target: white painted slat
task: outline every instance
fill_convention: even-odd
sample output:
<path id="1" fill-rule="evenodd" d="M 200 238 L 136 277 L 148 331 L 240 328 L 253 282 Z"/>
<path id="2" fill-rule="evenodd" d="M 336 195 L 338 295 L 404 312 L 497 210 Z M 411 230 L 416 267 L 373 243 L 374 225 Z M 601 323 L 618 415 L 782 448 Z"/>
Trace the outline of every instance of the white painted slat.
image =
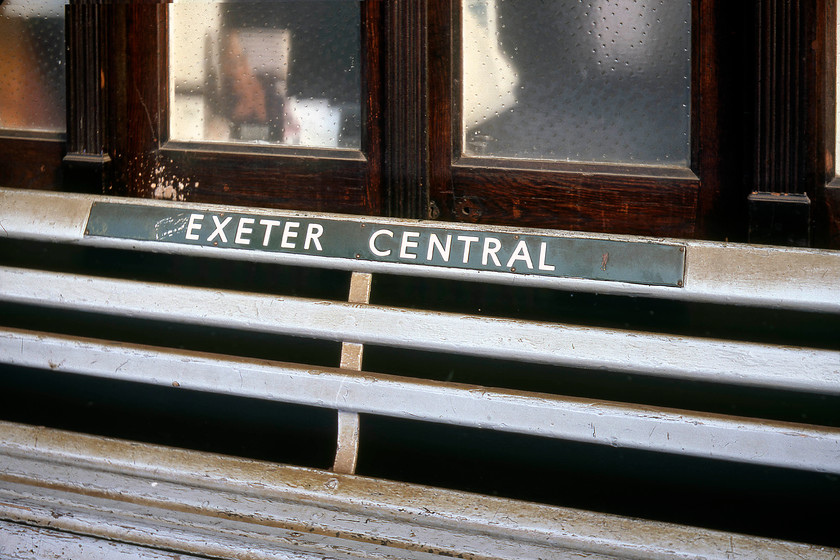
<path id="1" fill-rule="evenodd" d="M 36 240 L 51 242 L 78 242 L 82 239 L 93 199 L 89 196 L 76 194 L 58 193 L 47 194 L 45 192 L 0 188 L 0 237 Z"/>
<path id="2" fill-rule="evenodd" d="M 350 342 L 437 351 L 555 365 L 615 371 L 694 380 L 840 394 L 840 352 L 720 340 L 501 319 L 225 291 L 0 267 L 0 300 L 125 316 Z"/>
<path id="3" fill-rule="evenodd" d="M 686 266 L 684 286 L 679 289 L 570 278 L 552 278 L 390 263 L 365 262 L 249 250 L 235 250 L 167 243 L 84 237 L 84 228 L 92 203 L 98 201 L 116 204 L 138 204 L 154 206 L 171 206 L 172 202 L 0 188 L 0 236 L 11 238 L 66 242 L 84 245 L 290 264 L 371 272 L 383 272 L 415 276 L 448 278 L 460 280 L 544 287 L 564 290 L 640 296 L 680 300 L 839 313 L 840 309 L 840 251 L 771 247 L 686 240 Z M 331 218 L 377 224 L 417 224 L 408 220 L 345 216 L 182 202 L 179 207 L 201 210 L 316 218 Z M 469 228 L 477 231 L 527 233 L 536 235 L 581 236 L 577 233 L 546 230 L 458 224 L 458 228 Z M 638 237 L 587 233 L 588 238 L 636 241 L 647 239 Z"/>
<path id="4" fill-rule="evenodd" d="M 199 560 L 199 557 L 154 549 L 75 534 L 8 522 L 0 521 L 0 558 L 7 560 L 57 560 L 74 559 L 97 560 Z"/>
<path id="5" fill-rule="evenodd" d="M 837 549 L 801 544 L 438 489 L 131 442 L 126 442 L 0 422 L 0 512 L 0 519 L 34 523 L 132 543 L 166 542 L 171 550 L 229 558 L 261 558 L 281 549 L 300 551 L 300 558 L 309 558 L 315 549 L 327 558 L 408 558 L 420 560 L 436 555 L 502 559 L 675 560 L 702 558 L 709 560 L 799 559 L 830 560 L 840 553 Z"/>
<path id="6" fill-rule="evenodd" d="M 209 354 L 101 342 L 7 329 L 0 331 L 0 361 L 21 366 L 272 400 L 350 411 L 465 426 L 716 459 L 840 474 L 840 429 L 759 420 L 582 399 L 442 383 L 336 369 L 299 366 L 261 360 L 222 357 Z"/>
<path id="7" fill-rule="evenodd" d="M 176 551 L 171 560 L 179 560 L 181 552 L 200 558 L 249 560 L 434 560 L 434 555 L 417 552 L 396 556 L 387 554 L 388 548 L 367 542 L 353 543 L 337 537 L 302 533 L 293 528 L 264 526 L 260 522 L 250 523 L 220 518 L 216 509 L 222 502 L 232 511 L 238 510 L 243 517 L 251 500 L 240 496 L 206 499 L 200 504 L 191 499 L 189 490 L 173 485 L 163 486 L 146 480 L 142 486 L 127 477 L 9 458 L 8 463 L 13 471 L 24 465 L 37 471 L 38 475 L 29 477 L 30 485 L 0 480 L 0 516 L 31 525 L 63 529 L 66 548 L 60 558 L 87 560 L 88 556 L 67 554 L 75 551 L 76 535 L 86 535 L 95 543 L 118 542 L 124 550 L 138 549 L 136 558 L 164 559 L 153 554 L 158 551 Z M 68 488 L 59 478 L 50 478 L 55 474 L 72 477 L 75 483 L 69 491 L 37 488 L 36 483 L 48 479 L 53 487 Z M 109 550 L 86 542 L 80 552 Z M 172 493 L 162 499 L 154 496 L 165 489 Z M 176 509 L 175 495 L 181 499 L 180 511 Z M 110 489 L 121 491 L 121 496 L 112 495 Z M 99 481 L 107 481 L 111 487 L 106 489 Z M 56 548 L 62 552 L 61 543 L 56 543 Z"/>

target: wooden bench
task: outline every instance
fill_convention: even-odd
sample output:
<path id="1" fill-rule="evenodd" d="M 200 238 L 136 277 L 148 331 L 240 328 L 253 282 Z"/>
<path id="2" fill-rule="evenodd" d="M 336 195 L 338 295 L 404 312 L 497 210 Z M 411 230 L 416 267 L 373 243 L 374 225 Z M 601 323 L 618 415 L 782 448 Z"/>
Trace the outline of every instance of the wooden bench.
<path id="1" fill-rule="evenodd" d="M 0 238 L 10 255 L 0 268 L 0 299 L 19 313 L 43 316 L 39 328 L 0 325 L 0 361 L 10 368 L 107 379 L 334 410 L 337 422 L 333 469 L 317 470 L 124 441 L 8 422 L 0 424 L 0 523 L 11 544 L 0 552 L 19 559 L 36 543 L 43 555 L 68 545 L 63 535 L 74 534 L 75 545 L 103 556 L 183 557 L 428 557 L 439 554 L 461 557 L 710 558 L 834 558 L 836 549 L 643 520 L 356 476 L 365 417 L 383 417 L 645 452 L 831 476 L 840 475 L 840 428 L 829 423 L 724 413 L 719 405 L 684 409 L 631 399 L 624 401 L 518 387 L 514 370 L 510 383 L 447 381 L 444 372 L 410 376 L 401 366 L 392 371 L 366 371 L 365 351 L 386 348 L 408 356 L 433 355 L 438 364 L 452 358 L 541 368 L 562 368 L 575 383 L 612 375 L 721 388 L 836 399 L 840 392 L 840 351 L 829 333 L 812 345 L 681 332 L 679 328 L 655 332 L 628 320 L 628 326 L 569 321 L 532 309 L 520 316 L 495 313 L 493 300 L 482 301 L 489 313 L 423 304 L 422 296 L 397 306 L 387 288 L 377 294 L 378 279 L 408 277 L 438 293 L 442 284 L 539 295 L 538 302 L 556 297 L 658 302 L 711 307 L 733 321 L 744 309 L 805 320 L 816 333 L 834 326 L 840 313 L 840 256 L 837 252 L 490 228 L 460 226 L 457 233 L 483 243 L 485 267 L 465 266 L 413 262 L 444 253 L 442 224 L 181 204 L 180 221 L 152 221 L 147 238 L 114 217 L 171 211 L 167 203 L 0 189 Z M 221 280 L 189 285 L 162 269 L 153 280 L 36 262 L 33 247 L 54 247 L 248 263 L 305 270 L 333 270 L 346 280 L 344 300 L 277 294 L 264 284 L 228 286 Z M 170 324 L 272 337 L 321 340 L 340 345 L 339 363 L 327 365 L 262 358 L 225 352 L 49 329 L 49 313 L 62 311 L 130 324 Z M 679 281 L 654 286 L 632 278 L 568 277 L 536 273 L 552 266 L 538 250 L 500 249 L 485 239 L 521 239 L 557 239 L 616 244 L 610 259 L 615 263 L 626 246 L 657 245 L 682 252 Z M 364 249 L 389 256 L 379 260 L 360 254 L 317 254 L 322 229 L 283 229 L 289 223 L 337 223 L 384 232 Z M 301 251 L 264 250 L 273 228 L 280 242 Z M 109 216 L 93 224 L 96 205 Z M 422 237 L 437 234 L 437 247 Z"/>

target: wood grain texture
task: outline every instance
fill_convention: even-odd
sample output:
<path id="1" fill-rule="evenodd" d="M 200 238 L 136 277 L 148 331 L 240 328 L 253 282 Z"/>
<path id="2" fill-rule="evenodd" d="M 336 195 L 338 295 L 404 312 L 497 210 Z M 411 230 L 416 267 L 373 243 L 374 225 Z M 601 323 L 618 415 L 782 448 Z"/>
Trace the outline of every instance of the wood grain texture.
<path id="1" fill-rule="evenodd" d="M 758 72 L 755 82 L 755 134 L 752 183 L 753 190 L 761 193 L 807 195 L 811 202 L 811 244 L 820 247 L 838 247 L 836 218 L 838 211 L 834 186 L 836 166 L 834 161 L 836 105 L 835 81 L 837 61 L 836 40 L 836 1 L 798 0 L 783 3 L 761 0 L 756 3 L 757 36 L 756 61 Z"/>
<path id="2" fill-rule="evenodd" d="M 61 166 L 61 162 L 65 152 L 65 143 L 60 137 L 52 140 L 30 139 L 14 137 L 0 138 L 0 184 L 7 187 L 46 190 L 61 190 L 63 173 Z"/>
<path id="3" fill-rule="evenodd" d="M 816 128 L 815 163 L 813 182 L 817 203 L 812 205 L 812 240 L 815 246 L 836 249 L 840 249 L 840 183 L 837 179 L 836 144 L 837 135 L 836 120 L 838 110 L 836 84 L 838 59 L 837 54 L 837 0 L 829 0 L 819 5 L 817 12 L 814 48 L 814 65 L 809 70 L 809 76 L 814 82 L 814 93 L 816 101 L 811 108 L 812 118 Z"/>
<path id="4" fill-rule="evenodd" d="M 829 248 L 840 249 L 840 183 L 835 182 L 825 187 L 824 194 L 824 198 L 825 202 L 824 206 L 825 226 L 825 243 Z"/>
<path id="5" fill-rule="evenodd" d="M 678 237 L 692 237 L 694 233 L 693 219 L 697 208 L 698 181 L 664 179 L 644 177 L 621 177 L 587 174 L 564 174 L 486 169 L 463 169 L 457 166 L 453 172 L 454 183 L 453 194 L 456 201 L 471 197 L 478 213 L 465 213 L 463 205 L 459 205 L 460 215 L 457 219 L 466 221 L 599 232 Z"/>
<path id="6" fill-rule="evenodd" d="M 145 171 L 146 196 L 150 196 L 159 186 L 170 187 L 171 198 L 194 201 L 303 210 L 341 212 L 367 214 L 372 212 L 368 189 L 368 161 L 298 157 L 292 156 L 218 153 L 199 150 L 175 150 L 165 149 L 160 151 L 156 161 L 157 165 Z"/>
<path id="7" fill-rule="evenodd" d="M 386 2 L 386 10 L 385 93 L 383 110 L 385 115 L 384 140 L 383 178 L 385 185 L 385 214 L 396 217 L 425 218 L 428 214 L 428 200 L 427 183 L 428 137 L 426 127 L 427 66 L 426 61 L 426 0 L 418 0 L 410 2 Z"/>
<path id="8" fill-rule="evenodd" d="M 809 100 L 806 75 L 807 67 L 807 53 L 814 38 L 805 27 L 809 0 L 798 0 L 782 3 L 765 0 L 758 2 L 757 13 L 759 49 L 756 107 L 757 115 L 757 137 L 755 158 L 754 191 L 783 194 L 803 192 L 809 148 L 806 130 Z"/>
<path id="9" fill-rule="evenodd" d="M 107 61 L 109 51 L 108 10 L 97 2 L 82 1 L 69 3 L 66 12 L 67 91 L 67 154 L 64 160 L 64 180 L 66 189 L 95 193 L 103 191 L 110 182 L 111 160 L 108 154 L 109 139 L 107 124 L 109 120 L 110 70 Z"/>

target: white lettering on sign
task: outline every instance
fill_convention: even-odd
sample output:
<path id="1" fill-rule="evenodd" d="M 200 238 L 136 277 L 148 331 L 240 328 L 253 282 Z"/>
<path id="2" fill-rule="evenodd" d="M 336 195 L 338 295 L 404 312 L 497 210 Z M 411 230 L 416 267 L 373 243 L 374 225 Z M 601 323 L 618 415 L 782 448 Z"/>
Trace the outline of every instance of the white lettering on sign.
<path id="1" fill-rule="evenodd" d="M 232 217 L 228 217 L 224 219 L 224 221 L 220 222 L 218 216 L 214 216 L 212 217 L 215 224 L 215 229 L 213 233 L 209 236 L 207 240 L 208 242 L 212 241 L 215 237 L 219 237 L 221 242 L 227 243 L 227 238 L 224 231 L 225 226 L 232 220 Z"/>
<path id="2" fill-rule="evenodd" d="M 484 248 L 482 256 L 482 265 L 486 266 L 488 262 L 491 257 L 496 266 L 501 267 L 501 264 L 497 256 L 498 251 L 501 249 L 501 244 L 500 240 L 490 237 L 486 237 L 484 243 Z"/>
<path id="3" fill-rule="evenodd" d="M 548 265 L 546 262 L 547 242 L 541 242 L 540 247 L 539 260 L 538 269 L 544 271 L 555 271 L 555 265 Z"/>
<path id="4" fill-rule="evenodd" d="M 265 232 L 263 240 L 263 246 L 268 246 L 272 230 L 273 227 L 281 225 L 282 222 L 275 220 L 262 219 L 258 224 L 265 226 Z"/>
<path id="5" fill-rule="evenodd" d="M 322 225 L 316 223 L 312 223 L 308 225 L 304 246 L 304 250 L 309 250 L 311 243 L 316 246 L 318 251 L 324 251 L 320 242 L 320 237 L 324 234 L 324 229 Z"/>
<path id="6" fill-rule="evenodd" d="M 245 226 L 253 223 L 256 221 L 252 218 L 244 218 L 240 218 L 238 227 L 236 232 L 235 243 L 249 245 L 250 243 L 250 239 L 246 239 L 244 236 L 252 233 L 253 229 Z"/>
<path id="7" fill-rule="evenodd" d="M 515 263 L 520 260 L 526 263 L 526 264 L 529 269 L 533 269 L 533 265 L 527 245 L 524 240 L 520 240 L 506 265 L 508 268 L 512 268 Z"/>
<path id="8" fill-rule="evenodd" d="M 385 250 L 381 250 L 377 248 L 376 244 L 376 240 L 383 235 L 393 238 L 393 232 L 389 230 L 384 229 L 375 231 L 369 239 L 369 248 L 372 253 L 377 256 L 384 257 L 388 257 L 391 253 L 390 249 Z"/>
<path id="9" fill-rule="evenodd" d="M 268 247 L 273 243 L 277 244 L 277 238 L 273 236 L 275 229 L 283 226 L 279 239 L 281 249 L 298 249 L 298 244 L 300 222 L 263 219 L 243 216 L 238 218 L 233 235 L 233 245 L 250 246 L 252 239 L 251 234 L 262 235 L 262 247 Z M 234 217 L 230 216 L 223 219 L 216 215 L 211 215 L 214 225 L 212 232 L 204 240 L 209 243 L 228 243 L 228 232 L 227 228 L 233 221 Z M 321 239 L 324 233 L 324 227 L 317 223 L 311 223 L 307 226 L 303 248 L 308 251 L 312 248 L 319 252 L 323 251 Z M 204 214 L 194 213 L 189 216 L 184 238 L 191 241 L 199 241 L 203 238 L 199 235 L 203 228 Z M 253 227 L 256 223 L 264 229 L 260 232 Z"/>
<path id="10" fill-rule="evenodd" d="M 296 244 L 289 239 L 297 238 L 298 234 L 296 230 L 300 226 L 300 222 L 287 222 L 285 224 L 281 241 L 281 247 L 288 249 L 296 249 Z"/>
<path id="11" fill-rule="evenodd" d="M 446 242 L 445 246 L 442 245 L 439 238 L 436 233 L 430 233 L 429 244 L 426 261 L 432 261 L 434 249 L 437 248 L 438 252 L 445 263 L 448 263 L 450 254 L 452 235 L 446 235 Z"/>
<path id="12" fill-rule="evenodd" d="M 555 263 L 550 262 L 549 240 L 508 234 L 456 231 L 451 233 L 395 226 L 375 228 L 365 240 L 364 224 L 358 229 L 360 236 L 342 229 L 348 224 L 326 220 L 317 222 L 299 219 L 292 220 L 253 216 L 213 214 L 205 213 L 190 213 L 183 234 L 186 241 L 202 241 L 208 244 L 247 247 L 256 244 L 267 250 L 287 250 L 334 255 L 339 251 L 361 256 L 360 247 L 354 247 L 355 242 L 361 245 L 367 242 L 370 258 L 407 263 L 474 267 L 489 270 L 549 273 L 556 270 Z"/>
<path id="13" fill-rule="evenodd" d="M 400 258 L 411 259 L 416 259 L 418 255 L 408 252 L 408 248 L 414 248 L 418 247 L 418 242 L 409 240 L 419 238 L 420 233 L 418 232 L 407 231 L 403 233 L 401 246 L 400 247 Z"/>
<path id="14" fill-rule="evenodd" d="M 463 263 L 468 265 L 469 259 L 469 254 L 471 243 L 480 241 L 479 237 L 469 236 L 462 236 L 458 235 L 456 239 L 464 242 Z"/>
<path id="15" fill-rule="evenodd" d="M 189 240 L 193 240 L 196 241 L 201 239 L 197 234 L 192 232 L 201 229 L 201 221 L 205 216 L 202 214 L 191 214 L 188 225 L 185 237 Z"/>

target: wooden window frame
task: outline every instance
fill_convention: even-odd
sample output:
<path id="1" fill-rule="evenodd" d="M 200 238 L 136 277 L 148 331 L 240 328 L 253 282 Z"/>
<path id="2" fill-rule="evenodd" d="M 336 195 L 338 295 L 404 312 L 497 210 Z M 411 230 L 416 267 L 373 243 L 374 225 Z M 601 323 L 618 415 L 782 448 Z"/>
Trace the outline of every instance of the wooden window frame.
<path id="1" fill-rule="evenodd" d="M 363 43 L 363 108 L 366 130 L 361 153 L 283 147 L 257 148 L 167 141 L 167 2 L 101 3 L 95 0 L 71 0 L 67 8 L 68 127 L 66 135 L 0 133 L 0 181 L 15 187 L 150 197 L 161 182 L 183 183 L 188 201 L 550 228 L 673 237 L 747 240 L 747 197 L 756 187 L 765 188 L 762 169 L 791 169 L 794 146 L 807 146 L 791 177 L 814 195 L 812 218 L 816 246 L 840 246 L 840 184 L 835 179 L 832 146 L 833 137 L 836 1 L 796 0 L 782 17 L 804 17 L 798 45 L 782 46 L 784 56 L 775 56 L 761 22 L 761 10 L 772 5 L 771 0 L 742 3 L 719 0 L 694 0 L 692 19 L 691 161 L 688 169 L 660 168 L 460 157 L 459 120 L 452 99 L 457 98 L 459 3 L 455 0 L 365 0 L 361 3 Z M 797 141 L 767 149 L 766 136 L 785 118 L 797 125 Z M 783 101 L 792 89 L 819 100 L 792 111 Z M 768 78 L 778 79 L 779 87 L 762 89 Z M 806 64 L 784 66 L 801 55 Z M 734 25 L 732 21 L 753 21 L 755 25 Z"/>
<path id="2" fill-rule="evenodd" d="M 7 187 L 17 187 L 42 190 L 51 190 L 57 188 L 64 183 L 62 168 L 62 160 L 66 152 L 66 132 L 38 131 L 0 128 L 0 185 Z M 7 41 L 14 40 L 15 33 L 11 33 L 9 37 L 4 37 L 3 48 L 8 48 Z M 17 20 L 20 25 L 22 20 Z M 41 97 L 35 94 L 35 98 Z"/>
<path id="3" fill-rule="evenodd" d="M 63 181 L 62 162 L 66 152 L 65 134 L 37 134 L 27 133 L 22 135 L 0 130 L 0 186 L 40 190 L 62 190 Z"/>
<path id="4" fill-rule="evenodd" d="M 840 168 L 837 164 L 836 156 L 838 98 L 836 81 L 839 62 L 837 52 L 838 5 L 836 0 L 827 0 L 819 5 L 815 33 L 817 40 L 813 42 L 815 63 L 808 77 L 814 97 L 819 101 L 811 106 L 811 118 L 819 132 L 815 136 L 815 151 L 817 155 L 812 175 L 814 184 L 819 193 L 813 218 L 816 232 L 816 245 L 840 250 Z"/>
<path id="5" fill-rule="evenodd" d="M 279 207 L 302 210 L 376 214 L 380 212 L 381 120 L 380 44 L 377 30 L 380 25 L 381 12 L 379 0 L 362 2 L 362 63 L 363 137 L 361 150 L 337 150 L 172 141 L 168 140 L 168 3 L 113 5 L 115 41 L 125 54 L 115 61 L 116 82 L 125 85 L 116 89 L 115 120 L 121 124 L 115 132 L 115 194 L 150 198 L 159 185 L 172 185 L 176 198 L 209 203 Z"/>
<path id="6" fill-rule="evenodd" d="M 722 83 L 718 69 L 725 62 L 719 39 L 720 12 L 725 8 L 719 0 L 696 0 L 692 7 L 691 154 L 689 168 L 682 168 L 463 157 L 460 144 L 460 116 L 449 100 L 458 98 L 460 1 L 454 0 L 430 0 L 434 6 L 430 32 L 430 71 L 431 139 L 431 198 L 441 210 L 444 219 L 616 233 L 680 237 L 721 237 L 730 221 L 732 187 L 724 183 L 733 166 L 724 153 L 721 139 L 726 100 L 721 95 Z"/>

